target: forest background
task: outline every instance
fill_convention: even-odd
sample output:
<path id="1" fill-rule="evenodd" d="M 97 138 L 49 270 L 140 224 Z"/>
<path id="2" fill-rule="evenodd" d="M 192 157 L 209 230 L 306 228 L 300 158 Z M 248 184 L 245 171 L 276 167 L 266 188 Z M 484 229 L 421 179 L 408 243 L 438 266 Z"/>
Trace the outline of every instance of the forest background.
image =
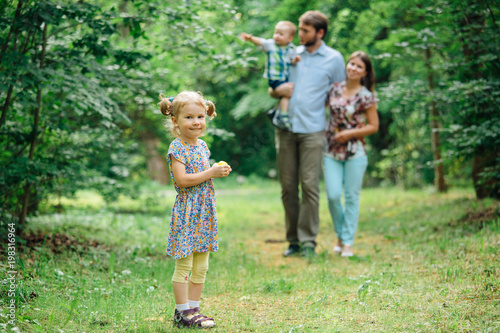
<path id="1" fill-rule="evenodd" d="M 238 176 L 276 177 L 274 129 L 264 113 L 277 102 L 267 95 L 267 81 L 262 78 L 264 55 L 237 37 L 242 31 L 270 39 L 275 23 L 283 19 L 295 22 L 307 10 L 320 10 L 329 17 L 329 30 L 324 42 L 341 52 L 345 59 L 356 50 L 366 51 L 373 60 L 377 76 L 376 88 L 380 102 L 378 106 L 381 122 L 379 133 L 368 138 L 369 168 L 365 181 L 368 186 L 396 185 L 406 188 L 434 185 L 437 191 L 444 192 L 450 186 L 474 186 L 477 197 L 500 197 L 500 114 L 498 110 L 500 80 L 498 2 L 489 0 L 411 0 L 407 1 L 385 0 L 357 1 L 347 0 L 221 1 L 141 1 L 137 0 L 121 1 L 14 1 L 2 0 L 0 10 L 0 224 L 15 222 L 23 226 L 30 214 L 36 214 L 42 201 L 49 197 L 72 196 L 77 190 L 92 188 L 111 201 L 123 193 L 133 195 L 141 183 L 152 179 L 164 184 L 169 182 L 165 157 L 171 138 L 156 104 L 160 93 L 171 97 L 183 90 L 199 90 L 216 105 L 218 115 L 210 124 L 204 140 L 209 144 L 214 159 L 227 161 L 233 168 L 235 182 Z"/>

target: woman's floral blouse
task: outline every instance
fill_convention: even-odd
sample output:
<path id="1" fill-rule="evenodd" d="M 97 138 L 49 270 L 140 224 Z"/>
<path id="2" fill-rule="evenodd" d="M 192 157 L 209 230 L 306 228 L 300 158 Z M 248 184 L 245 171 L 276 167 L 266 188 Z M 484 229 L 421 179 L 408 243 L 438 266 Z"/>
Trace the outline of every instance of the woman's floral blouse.
<path id="1" fill-rule="evenodd" d="M 360 142 L 364 146 L 364 139 L 358 139 L 354 138 L 344 143 L 339 143 L 334 140 L 335 134 L 341 130 L 352 129 L 365 124 L 366 118 L 366 110 L 379 102 L 378 98 L 363 85 L 361 89 L 357 94 L 345 101 L 342 96 L 343 87 L 346 81 L 334 83 L 329 89 L 327 99 L 328 104 L 330 111 L 330 116 L 326 132 L 327 146 L 327 153 L 332 154 L 335 159 L 345 161 L 354 155 Z"/>

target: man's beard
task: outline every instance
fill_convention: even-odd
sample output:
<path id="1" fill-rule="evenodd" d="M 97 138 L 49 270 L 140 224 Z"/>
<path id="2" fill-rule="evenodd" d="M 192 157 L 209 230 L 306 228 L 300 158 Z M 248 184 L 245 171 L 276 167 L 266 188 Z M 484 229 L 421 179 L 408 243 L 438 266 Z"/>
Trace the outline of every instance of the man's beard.
<path id="1" fill-rule="evenodd" d="M 315 41 L 310 41 L 305 43 L 304 45 L 305 47 L 309 47 L 313 46 L 317 43 L 318 39 L 315 35 L 314 40 Z"/>

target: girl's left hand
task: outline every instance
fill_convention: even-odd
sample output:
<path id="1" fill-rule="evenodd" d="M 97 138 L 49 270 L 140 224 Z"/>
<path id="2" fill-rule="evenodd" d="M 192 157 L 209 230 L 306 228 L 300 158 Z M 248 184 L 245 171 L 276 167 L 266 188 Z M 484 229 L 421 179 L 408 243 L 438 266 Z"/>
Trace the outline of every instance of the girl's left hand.
<path id="1" fill-rule="evenodd" d="M 334 140 L 341 144 L 345 143 L 351 139 L 350 130 L 343 130 L 339 132 L 334 136 Z"/>
<path id="2" fill-rule="evenodd" d="M 230 173 L 232 170 L 232 168 L 228 165 L 227 164 L 223 165 L 216 163 L 212 166 L 213 178 L 218 178 L 227 177 Z"/>

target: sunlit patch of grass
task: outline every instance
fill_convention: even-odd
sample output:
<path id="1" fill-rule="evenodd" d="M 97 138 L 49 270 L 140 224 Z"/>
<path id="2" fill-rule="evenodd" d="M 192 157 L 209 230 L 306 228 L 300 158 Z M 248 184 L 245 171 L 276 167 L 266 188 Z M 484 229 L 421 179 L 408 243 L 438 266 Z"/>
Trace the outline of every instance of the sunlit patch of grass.
<path id="1" fill-rule="evenodd" d="M 320 203 L 320 231 L 318 236 L 317 257 L 310 260 L 282 257 L 286 244 L 279 185 L 273 181 L 258 187 L 247 184 L 227 184 L 219 190 L 216 183 L 219 215 L 220 251 L 211 255 L 210 266 L 202 302 L 203 311 L 216 319 L 218 325 L 212 332 L 313 332 L 418 331 L 433 332 L 494 331 L 500 329 L 499 303 L 500 267 L 498 260 L 500 244 L 500 219 L 493 216 L 479 225 L 472 220 L 486 210 L 496 209 L 499 203 L 491 201 L 476 201 L 470 189 L 457 189 L 445 194 L 414 190 L 405 192 L 395 188 L 365 189 L 362 193 L 359 229 L 354 246 L 356 256 L 347 259 L 333 254 L 332 248 L 336 241 L 324 194 Z M 77 203 L 61 214 L 46 214 L 30 220 L 29 233 L 47 233 L 47 241 L 19 255 L 20 286 L 18 318 L 21 331 L 40 332 L 182 332 L 171 325 L 174 303 L 170 281 L 175 262 L 164 255 L 169 223 L 168 210 L 161 216 L 158 209 L 145 207 L 144 211 L 124 212 L 115 207 L 145 204 L 144 197 L 158 197 L 158 193 L 146 194 L 141 197 L 119 202 L 115 205 L 80 209 Z M 71 236 L 74 242 L 63 251 L 54 252 L 48 242 L 63 234 Z M 159 187 L 154 190 L 171 194 L 169 187 Z M 166 196 L 165 211 L 174 198 Z"/>

